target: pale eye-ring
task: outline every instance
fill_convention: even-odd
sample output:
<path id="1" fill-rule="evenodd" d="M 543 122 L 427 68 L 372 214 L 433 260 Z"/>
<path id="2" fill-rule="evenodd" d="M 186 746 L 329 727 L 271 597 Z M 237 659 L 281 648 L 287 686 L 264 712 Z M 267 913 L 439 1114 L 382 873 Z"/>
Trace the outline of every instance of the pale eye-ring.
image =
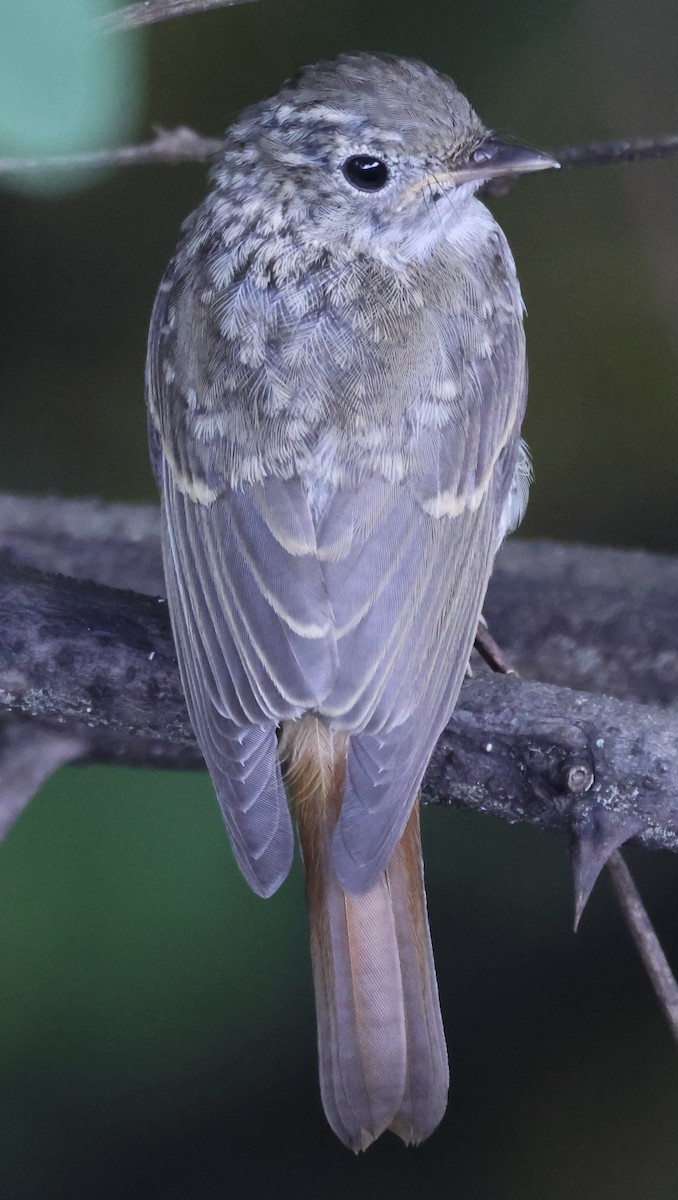
<path id="1" fill-rule="evenodd" d="M 381 190 L 387 183 L 389 179 L 389 171 L 385 162 L 374 155 L 360 154 L 349 157 L 343 164 L 342 169 L 345 177 L 352 186 L 361 191 L 374 192 Z"/>
<path id="2" fill-rule="evenodd" d="M 481 145 L 472 152 L 469 157 L 469 161 L 476 165 L 481 165 L 492 160 L 493 154 L 493 148 L 489 146 L 485 146 Z"/>

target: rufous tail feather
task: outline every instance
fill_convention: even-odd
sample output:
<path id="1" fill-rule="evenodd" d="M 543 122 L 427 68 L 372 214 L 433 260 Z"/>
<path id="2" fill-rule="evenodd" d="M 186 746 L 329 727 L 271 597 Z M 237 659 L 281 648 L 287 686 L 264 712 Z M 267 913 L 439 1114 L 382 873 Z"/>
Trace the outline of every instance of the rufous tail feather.
<path id="1" fill-rule="evenodd" d="M 438 1126 L 446 1108 L 449 1074 L 425 899 L 419 825 L 419 803 L 415 800 L 409 821 L 385 871 L 363 895 L 345 895 L 331 864 L 331 839 L 340 810 L 344 783 L 347 736 L 334 733 L 309 713 L 301 721 L 285 728 L 282 749 L 286 765 L 286 781 L 300 836 L 305 869 L 317 1018 L 321 1093 L 327 1119 L 338 1137 L 355 1152 L 366 1149 L 384 1130 L 391 1129 L 407 1143 L 421 1142 Z"/>

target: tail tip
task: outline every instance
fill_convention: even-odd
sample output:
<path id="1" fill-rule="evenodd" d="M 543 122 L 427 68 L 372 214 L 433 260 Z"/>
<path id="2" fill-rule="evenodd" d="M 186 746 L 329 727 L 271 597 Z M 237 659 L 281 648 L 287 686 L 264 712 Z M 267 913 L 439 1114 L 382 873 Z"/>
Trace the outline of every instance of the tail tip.
<path id="1" fill-rule="evenodd" d="M 417 1147 L 431 1135 L 439 1124 L 443 1114 L 441 1113 L 434 1122 L 429 1124 L 424 1128 L 415 1128 L 411 1122 L 395 1119 L 389 1126 L 382 1126 L 376 1129 L 369 1129 L 362 1126 L 356 1130 L 353 1135 L 345 1136 L 339 1135 L 348 1147 L 356 1155 L 363 1153 L 386 1132 L 390 1132 L 399 1138 L 406 1147 Z"/>
<path id="2" fill-rule="evenodd" d="M 350 1148 L 355 1155 L 362 1153 L 368 1149 L 377 1139 L 382 1131 L 376 1132 L 361 1127 L 350 1143 Z"/>

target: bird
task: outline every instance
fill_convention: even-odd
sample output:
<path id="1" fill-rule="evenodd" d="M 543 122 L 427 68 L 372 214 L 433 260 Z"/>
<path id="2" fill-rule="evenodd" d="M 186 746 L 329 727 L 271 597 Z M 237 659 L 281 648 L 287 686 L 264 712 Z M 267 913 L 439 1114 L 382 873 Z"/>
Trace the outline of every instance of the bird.
<path id="1" fill-rule="evenodd" d="M 214 785 L 237 864 L 249 885 L 263 898 L 275 892 L 290 871 L 298 830 L 308 903 L 322 1104 L 331 1128 L 356 1153 L 390 1129 L 407 1144 L 420 1143 L 437 1127 L 446 1109 L 450 1075 L 425 898 L 419 815 L 419 788 L 433 749 L 454 708 L 468 664 L 495 553 L 525 509 L 530 469 L 520 430 L 527 396 L 523 303 L 507 238 L 476 192 L 484 183 L 558 165 L 548 155 L 489 132 L 451 79 L 419 61 L 361 51 L 306 67 L 272 97 L 249 108 L 231 124 L 213 167 L 209 193 L 187 222 L 158 290 L 150 325 L 146 377 L 150 456 L 161 499 L 163 556 L 173 634 L 189 715 Z"/>

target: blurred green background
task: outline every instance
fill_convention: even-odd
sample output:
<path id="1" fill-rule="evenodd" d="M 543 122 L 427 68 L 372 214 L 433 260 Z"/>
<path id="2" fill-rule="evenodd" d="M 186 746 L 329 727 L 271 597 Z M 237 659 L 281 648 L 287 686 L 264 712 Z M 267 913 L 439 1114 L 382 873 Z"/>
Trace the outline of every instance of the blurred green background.
<path id="1" fill-rule="evenodd" d="M 571 934 L 570 875 L 563 840 L 441 810 L 423 814 L 430 906 L 453 1075 L 450 1109 L 440 1130 L 417 1152 L 387 1139 L 356 1160 L 337 1143 L 324 1123 L 317 1088 L 312 1000 L 300 872 L 267 904 L 253 897 L 236 874 L 207 778 L 91 768 L 64 770 L 42 791 L 0 852 L 0 1194 L 4 1200 L 83 1196 L 156 1198 L 453 1196 L 465 1200 L 674 1199 L 678 1194 L 678 1059 L 604 883 L 598 888 L 576 940 Z M 453 75 L 489 124 L 544 147 L 678 130 L 678 9 L 668 0 L 417 0 L 417 4 L 267 0 L 101 41 L 91 36 L 92 5 L 83 0 L 0 0 L 0 154 L 61 152 L 141 140 L 156 126 L 187 125 L 216 134 L 243 105 L 271 92 L 301 64 L 346 49 L 381 49 L 423 58 Z M 537 472 L 525 533 L 677 552 L 675 453 L 678 445 L 678 162 L 672 161 L 531 177 L 493 206 L 514 248 L 528 310 L 531 392 L 526 428 Z M 0 490 L 143 500 L 155 496 L 146 460 L 142 381 L 146 328 L 155 289 L 184 218 L 204 192 L 204 168 L 182 165 L 11 181 L 0 193 L 0 271 L 4 287 L 0 328 Z M 669 953 L 678 961 L 676 866 L 670 856 L 630 854 Z"/>

